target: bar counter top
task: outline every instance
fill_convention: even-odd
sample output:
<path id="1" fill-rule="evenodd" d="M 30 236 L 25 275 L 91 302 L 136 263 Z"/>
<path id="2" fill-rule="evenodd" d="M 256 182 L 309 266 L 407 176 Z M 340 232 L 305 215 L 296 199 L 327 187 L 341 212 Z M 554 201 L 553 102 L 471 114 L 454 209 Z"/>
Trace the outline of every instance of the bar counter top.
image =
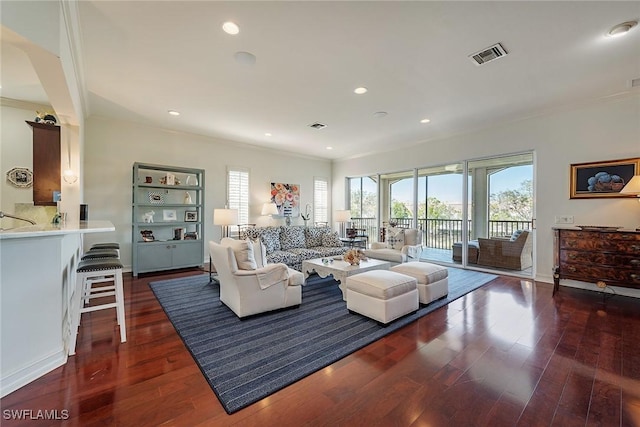
<path id="1" fill-rule="evenodd" d="M 76 234 L 92 233 L 114 231 L 115 227 L 110 221 L 96 220 L 90 220 L 88 221 L 68 221 L 64 224 L 40 224 L 24 226 L 0 231 L 0 240 L 9 239 L 22 238 L 43 237 L 55 235 Z"/>

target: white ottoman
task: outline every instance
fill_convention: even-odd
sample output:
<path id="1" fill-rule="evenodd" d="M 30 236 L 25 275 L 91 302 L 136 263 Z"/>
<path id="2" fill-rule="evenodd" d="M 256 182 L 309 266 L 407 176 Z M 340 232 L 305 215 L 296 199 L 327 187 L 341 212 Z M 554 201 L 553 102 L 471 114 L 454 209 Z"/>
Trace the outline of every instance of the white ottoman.
<path id="1" fill-rule="evenodd" d="M 407 275 L 413 277 L 417 280 L 417 288 L 419 295 L 419 300 L 421 304 L 428 304 L 433 301 L 444 297 L 448 295 L 448 269 L 439 265 L 422 262 L 409 262 L 392 267 L 391 271 Z"/>
<path id="2" fill-rule="evenodd" d="M 414 312 L 419 308 L 418 293 L 416 286 L 417 282 L 415 278 L 387 270 L 373 270 L 347 277 L 346 283 L 346 302 L 349 310 L 371 318 L 381 323 L 386 324 L 407 314 Z"/>

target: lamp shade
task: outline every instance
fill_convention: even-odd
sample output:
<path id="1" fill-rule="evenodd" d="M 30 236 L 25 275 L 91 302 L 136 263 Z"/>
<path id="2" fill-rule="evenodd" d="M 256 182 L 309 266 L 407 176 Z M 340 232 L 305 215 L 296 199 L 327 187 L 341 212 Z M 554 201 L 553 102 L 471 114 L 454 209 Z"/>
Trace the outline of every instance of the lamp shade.
<path id="1" fill-rule="evenodd" d="M 620 194 L 636 195 L 640 195 L 640 175 L 636 175 L 632 177 L 632 179 L 622 188 L 624 189 L 620 190 Z"/>
<path id="2" fill-rule="evenodd" d="M 336 211 L 335 212 L 335 221 L 340 223 L 352 221 L 351 220 L 350 210 L 338 210 Z"/>
<path id="3" fill-rule="evenodd" d="M 276 204 L 271 202 L 267 202 L 269 203 L 264 203 L 262 208 L 261 215 L 274 215 L 278 214 L 278 210 Z"/>
<path id="4" fill-rule="evenodd" d="M 238 209 L 214 209 L 214 214 L 213 221 L 214 225 L 218 225 L 225 226 L 234 225 L 238 223 Z"/>

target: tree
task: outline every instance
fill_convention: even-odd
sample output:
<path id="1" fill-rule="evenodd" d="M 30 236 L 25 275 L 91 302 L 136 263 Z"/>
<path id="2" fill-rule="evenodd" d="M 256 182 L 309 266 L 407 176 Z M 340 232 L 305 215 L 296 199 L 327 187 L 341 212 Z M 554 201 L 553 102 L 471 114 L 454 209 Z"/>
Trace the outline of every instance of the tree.
<path id="1" fill-rule="evenodd" d="M 436 219 L 461 219 L 461 211 L 453 206 L 447 204 L 434 197 L 427 197 L 427 203 L 419 203 L 418 216 L 419 218 Z"/>
<path id="2" fill-rule="evenodd" d="M 405 204 L 401 202 L 396 200 L 392 200 L 392 204 L 391 217 L 394 218 L 412 218 L 413 216 L 412 212 L 409 210 Z"/>
<path id="3" fill-rule="evenodd" d="M 519 188 L 514 190 L 506 190 L 496 193 L 490 194 L 490 220 L 497 220 L 530 221 L 533 216 L 532 208 L 533 204 L 532 180 L 526 180 L 521 183 Z"/>
<path id="4" fill-rule="evenodd" d="M 377 196 L 375 193 L 364 191 L 364 199 L 361 190 L 355 190 L 350 195 L 350 204 L 351 216 L 355 218 L 375 218 L 377 215 Z M 360 210 L 362 206 L 362 213 Z"/>

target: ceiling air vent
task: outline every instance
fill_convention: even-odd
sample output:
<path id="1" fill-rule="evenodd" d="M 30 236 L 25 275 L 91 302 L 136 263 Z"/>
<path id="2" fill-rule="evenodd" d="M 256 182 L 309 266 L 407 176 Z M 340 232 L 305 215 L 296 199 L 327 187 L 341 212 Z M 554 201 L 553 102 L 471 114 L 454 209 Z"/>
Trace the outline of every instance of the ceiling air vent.
<path id="1" fill-rule="evenodd" d="M 630 84 L 631 88 L 639 88 L 640 86 L 640 78 L 636 78 L 636 79 L 631 80 Z"/>
<path id="2" fill-rule="evenodd" d="M 497 44 L 470 55 L 469 54 L 469 58 L 477 65 L 482 65 L 486 63 L 500 58 L 507 55 L 507 53 L 503 46 L 499 42 Z"/>
<path id="3" fill-rule="evenodd" d="M 319 122 L 316 122 L 309 125 L 308 126 L 315 129 L 322 129 L 326 127 L 327 127 L 327 125 Z"/>

